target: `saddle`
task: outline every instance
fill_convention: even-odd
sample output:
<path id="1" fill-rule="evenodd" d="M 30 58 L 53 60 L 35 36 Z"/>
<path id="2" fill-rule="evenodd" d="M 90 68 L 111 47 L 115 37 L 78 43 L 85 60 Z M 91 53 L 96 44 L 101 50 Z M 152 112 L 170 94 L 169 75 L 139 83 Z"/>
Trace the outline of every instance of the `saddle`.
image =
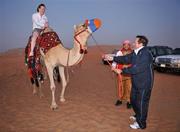
<path id="1" fill-rule="evenodd" d="M 41 59 L 40 48 L 44 53 L 45 54 L 52 48 L 58 45 L 58 44 L 62 44 L 56 32 L 52 31 L 46 31 L 48 32 L 44 32 L 39 35 L 36 41 L 36 45 L 34 49 L 34 56 L 29 57 L 29 54 L 31 50 L 31 40 L 32 36 L 29 37 L 27 45 L 25 49 L 25 63 L 28 67 L 28 73 L 30 77 L 31 78 L 37 78 L 39 75 L 42 76 L 42 69 L 43 65 L 41 60 L 43 59 Z"/>

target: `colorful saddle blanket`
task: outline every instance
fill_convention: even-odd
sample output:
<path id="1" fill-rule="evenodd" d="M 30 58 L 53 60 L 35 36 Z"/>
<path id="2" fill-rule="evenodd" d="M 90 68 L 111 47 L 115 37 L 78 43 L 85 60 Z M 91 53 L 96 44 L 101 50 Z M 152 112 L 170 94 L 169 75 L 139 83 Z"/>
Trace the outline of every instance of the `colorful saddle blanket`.
<path id="1" fill-rule="evenodd" d="M 38 36 L 37 43 L 38 45 L 39 43 L 39 46 L 43 51 L 45 54 L 52 48 L 56 46 L 61 43 L 62 44 L 57 34 L 55 33 L 57 32 L 46 32 L 48 33 L 43 33 L 39 38 Z"/>
<path id="2" fill-rule="evenodd" d="M 32 58 L 29 58 L 29 54 L 31 50 L 31 37 L 33 36 L 30 36 L 26 47 L 25 50 L 25 62 L 28 66 L 29 74 L 32 78 L 33 75 L 32 74 L 36 74 L 40 72 L 41 74 L 42 66 L 41 61 L 40 56 L 41 58 L 40 52 L 40 48 L 44 53 L 45 54 L 52 48 L 58 45 L 58 44 L 62 44 L 56 32 L 48 32 L 41 34 L 37 39 L 36 41 L 36 45 L 34 49 L 34 58 L 33 56 L 34 62 L 34 66 L 31 65 L 27 62 Z M 32 72 L 33 70 L 33 73 Z"/>

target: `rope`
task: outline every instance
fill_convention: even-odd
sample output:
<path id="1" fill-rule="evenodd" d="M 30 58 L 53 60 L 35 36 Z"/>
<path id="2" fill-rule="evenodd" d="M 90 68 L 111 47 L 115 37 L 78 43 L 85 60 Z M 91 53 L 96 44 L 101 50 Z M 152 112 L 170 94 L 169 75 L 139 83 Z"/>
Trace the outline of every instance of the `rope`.
<path id="1" fill-rule="evenodd" d="M 119 97 L 122 97 L 122 92 L 123 82 L 121 82 L 125 80 L 122 80 L 122 75 L 120 74 L 118 74 L 118 93 Z M 96 40 L 91 33 L 91 36 L 99 50 L 102 56 L 103 54 L 104 56 L 104 52 L 98 44 Z M 107 62 L 109 65 L 111 69 L 112 66 L 111 64 L 108 59 Z M 115 84 L 116 86 L 116 81 Z M 120 83 L 119 84 L 119 82 L 120 82 Z"/>
<path id="2" fill-rule="evenodd" d="M 104 55 L 104 52 L 101 47 L 99 46 L 95 38 L 93 37 L 92 33 L 91 36 L 94 41 L 97 47 L 97 46 L 101 54 Z M 110 62 L 108 61 L 108 62 Z M 109 64 L 109 63 L 108 64 Z"/>
<path id="3" fill-rule="evenodd" d="M 94 41 L 97 48 L 98 48 L 101 55 L 102 57 L 105 53 L 101 47 L 99 45 L 96 40 L 91 33 L 91 36 L 93 40 Z M 110 62 L 109 61 L 108 59 L 107 61 L 108 65 L 111 69 L 112 66 Z M 111 74 L 111 78 L 115 78 L 115 75 L 114 77 L 115 74 Z"/>
<path id="4" fill-rule="evenodd" d="M 92 40 L 93 39 L 95 43 L 95 44 L 98 48 L 101 55 L 101 56 L 105 54 L 101 47 L 99 45 L 96 40 L 91 33 Z M 107 62 L 110 67 L 112 66 L 110 62 L 109 61 L 108 59 Z"/>

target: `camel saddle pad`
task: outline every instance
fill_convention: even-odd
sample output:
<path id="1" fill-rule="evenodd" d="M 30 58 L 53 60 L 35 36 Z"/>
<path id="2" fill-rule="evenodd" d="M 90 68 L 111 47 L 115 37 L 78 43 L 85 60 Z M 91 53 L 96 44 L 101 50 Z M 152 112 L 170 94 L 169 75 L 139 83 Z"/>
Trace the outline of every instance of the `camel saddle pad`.
<path id="1" fill-rule="evenodd" d="M 42 49 L 42 50 L 45 54 L 52 48 L 56 46 L 61 43 L 61 42 L 56 32 L 47 32 L 45 33 L 44 33 L 37 38 L 37 41 L 36 41 L 39 46 L 38 47 Z"/>

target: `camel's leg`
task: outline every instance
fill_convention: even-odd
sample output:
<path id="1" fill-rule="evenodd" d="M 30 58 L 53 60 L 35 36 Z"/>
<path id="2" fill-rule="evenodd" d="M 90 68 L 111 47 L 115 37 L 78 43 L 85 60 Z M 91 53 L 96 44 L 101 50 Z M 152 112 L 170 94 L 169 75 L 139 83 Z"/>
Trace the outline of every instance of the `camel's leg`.
<path id="1" fill-rule="evenodd" d="M 38 91 L 37 93 L 37 86 L 36 88 L 35 80 L 33 80 L 34 82 L 32 85 L 33 85 L 33 95 L 37 95 Z"/>
<path id="2" fill-rule="evenodd" d="M 37 95 L 37 91 L 36 86 L 37 85 L 33 84 L 33 95 Z"/>
<path id="3" fill-rule="evenodd" d="M 58 107 L 55 100 L 55 89 L 56 89 L 53 77 L 53 67 L 51 66 L 47 66 L 47 69 L 50 81 L 50 86 L 52 93 L 52 98 L 51 109 L 56 109 Z"/>
<path id="4" fill-rule="evenodd" d="M 39 80 L 39 94 L 40 98 L 44 97 L 44 95 L 42 91 L 42 84 Z"/>
<path id="5" fill-rule="evenodd" d="M 66 77 L 65 79 L 64 67 L 59 66 L 60 78 L 61 76 L 62 84 L 62 89 L 60 97 L 60 100 L 61 102 L 65 102 L 64 94 L 67 84 Z"/>
<path id="6" fill-rule="evenodd" d="M 36 95 L 37 93 L 37 91 L 35 81 L 33 78 L 30 78 L 31 83 L 33 87 L 33 95 Z"/>

